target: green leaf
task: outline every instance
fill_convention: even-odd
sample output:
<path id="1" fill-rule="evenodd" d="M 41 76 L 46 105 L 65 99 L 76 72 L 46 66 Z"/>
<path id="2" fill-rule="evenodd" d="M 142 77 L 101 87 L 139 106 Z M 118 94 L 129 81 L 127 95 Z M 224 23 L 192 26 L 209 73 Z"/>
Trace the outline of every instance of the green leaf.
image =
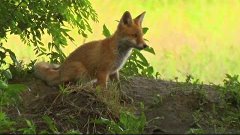
<path id="1" fill-rule="evenodd" d="M 17 131 L 21 131 L 23 134 L 36 134 L 36 127 L 34 123 L 26 119 L 25 121 L 26 121 L 28 127 L 22 128 Z"/>
<path id="2" fill-rule="evenodd" d="M 13 121 L 12 122 L 8 116 L 7 118 L 7 116 L 4 112 L 0 112 L 0 132 L 2 133 L 6 133 L 12 131 L 16 130 L 15 129 L 14 127 L 16 123 Z"/>
<path id="3" fill-rule="evenodd" d="M 111 36 L 110 32 L 104 23 L 103 28 L 103 35 L 106 37 L 110 37 Z"/>
<path id="4" fill-rule="evenodd" d="M 6 77 L 7 80 L 12 79 L 12 73 L 11 72 L 7 70 L 3 70 L 2 73 L 3 76 Z"/>
<path id="5" fill-rule="evenodd" d="M 27 89 L 27 86 L 23 84 L 8 84 L 8 89 L 10 90 L 23 91 Z"/>
<path id="6" fill-rule="evenodd" d="M 151 65 L 148 69 L 148 71 L 151 75 L 154 71 L 154 70 L 152 66 Z"/>
<path id="7" fill-rule="evenodd" d="M 152 47 L 148 47 L 143 50 L 151 53 L 155 55 L 155 52 L 153 48 Z"/>
<path id="8" fill-rule="evenodd" d="M 15 55 L 12 51 L 8 51 L 9 54 L 12 60 L 15 64 L 18 64 L 18 62 Z"/>
<path id="9" fill-rule="evenodd" d="M 82 134 L 81 133 L 80 131 L 71 129 L 72 130 L 67 131 L 66 134 L 76 134 L 74 135 L 78 134 Z"/>
<path id="10" fill-rule="evenodd" d="M 144 56 L 138 51 L 136 51 L 137 56 L 139 57 L 144 64 L 148 64 L 149 66 L 148 62 Z"/>
<path id="11" fill-rule="evenodd" d="M 0 89 L 3 89 L 4 90 L 8 88 L 8 84 L 1 80 L 0 81 Z"/>
<path id="12" fill-rule="evenodd" d="M 96 124 L 104 124 L 108 125 L 111 124 L 111 121 L 102 117 L 100 119 L 96 119 L 91 122 L 94 122 Z"/>
<path id="13" fill-rule="evenodd" d="M 150 28 L 145 27 L 143 29 L 142 27 L 143 34 L 146 34 L 149 29 Z"/>
<path id="14" fill-rule="evenodd" d="M 45 115 L 42 117 L 43 119 L 46 123 L 52 132 L 55 134 L 59 133 L 54 121 L 49 117 L 49 116 Z"/>

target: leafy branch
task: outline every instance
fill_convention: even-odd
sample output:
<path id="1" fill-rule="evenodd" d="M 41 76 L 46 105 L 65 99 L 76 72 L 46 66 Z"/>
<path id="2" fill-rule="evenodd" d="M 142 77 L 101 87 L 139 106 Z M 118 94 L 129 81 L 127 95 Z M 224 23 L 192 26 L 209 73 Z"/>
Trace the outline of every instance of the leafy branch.
<path id="1" fill-rule="evenodd" d="M 97 22 L 97 15 L 95 11 L 92 7 L 90 2 L 87 0 L 29 0 L 2 0 L 0 6 L 0 39 L 3 39 L 7 40 L 7 33 L 15 35 L 19 35 L 21 40 L 26 44 L 34 47 L 34 53 L 38 56 L 46 55 L 50 57 L 51 62 L 60 62 L 64 60 L 65 56 L 62 50 L 67 44 L 67 39 L 72 41 L 74 40 L 69 34 L 72 28 L 78 28 L 78 33 L 84 37 L 87 37 L 87 33 L 92 31 L 89 23 L 87 22 L 90 20 Z M 42 35 L 47 34 L 52 37 L 52 41 L 49 42 L 47 46 L 42 43 Z"/>

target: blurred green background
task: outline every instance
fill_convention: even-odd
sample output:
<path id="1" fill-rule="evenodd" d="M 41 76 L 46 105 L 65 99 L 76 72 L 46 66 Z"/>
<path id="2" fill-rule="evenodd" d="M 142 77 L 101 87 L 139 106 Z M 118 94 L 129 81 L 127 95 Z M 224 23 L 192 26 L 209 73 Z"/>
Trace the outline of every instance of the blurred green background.
<path id="1" fill-rule="evenodd" d="M 88 38 L 84 39 L 74 30 L 71 32 L 76 42 L 69 42 L 69 46 L 64 50 L 67 54 L 83 43 L 89 41 L 104 38 L 102 34 L 102 27 L 104 23 L 112 32 L 116 29 L 117 23 L 115 20 L 119 20 L 126 9 L 131 12 L 133 17 L 134 17 L 146 10 L 146 15 L 143 24 L 144 28 L 148 26 L 149 30 L 145 37 L 150 41 L 147 43 L 155 49 L 156 55 L 152 55 L 144 53 L 150 62 L 160 74 L 162 79 L 173 79 L 177 76 L 180 81 L 185 81 L 186 75 L 190 74 L 199 79 L 205 83 L 221 83 L 226 73 L 233 74 L 240 74 L 240 64 L 239 60 L 240 56 L 240 19 L 239 15 L 240 11 L 240 0 L 90 0 L 94 9 L 98 12 L 99 23 L 90 23 L 93 29 L 93 33 L 89 33 Z M 26 61 L 36 58 L 30 48 L 22 44 L 17 36 L 10 36 L 6 45 L 13 49 L 17 53 L 17 57 Z M 43 39 L 46 44 L 50 39 L 46 35 Z"/>

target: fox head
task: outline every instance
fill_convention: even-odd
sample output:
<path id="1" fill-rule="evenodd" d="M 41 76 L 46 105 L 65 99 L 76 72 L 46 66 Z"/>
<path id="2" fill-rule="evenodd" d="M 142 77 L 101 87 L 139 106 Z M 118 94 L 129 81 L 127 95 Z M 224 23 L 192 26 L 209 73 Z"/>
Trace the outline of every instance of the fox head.
<path id="1" fill-rule="evenodd" d="M 117 31 L 116 32 L 120 41 L 120 42 L 129 47 L 134 48 L 141 50 L 147 47 L 148 47 L 143 38 L 142 23 L 145 13 L 146 12 L 144 12 L 138 16 L 134 19 L 133 20 L 129 11 L 126 11 L 123 15 L 118 25 Z"/>

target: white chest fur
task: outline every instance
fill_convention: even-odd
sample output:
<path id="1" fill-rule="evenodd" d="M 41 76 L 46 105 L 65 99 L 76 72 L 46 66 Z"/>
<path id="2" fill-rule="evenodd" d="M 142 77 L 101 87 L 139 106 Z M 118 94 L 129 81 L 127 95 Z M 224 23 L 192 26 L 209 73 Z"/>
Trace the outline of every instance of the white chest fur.
<path id="1" fill-rule="evenodd" d="M 111 73 L 113 73 L 119 70 L 123 67 L 131 53 L 132 49 L 130 48 L 119 48 L 117 53 L 117 57 L 113 67 L 113 72 Z"/>
<path id="2" fill-rule="evenodd" d="M 120 52 L 118 55 L 117 60 L 115 64 L 115 65 L 117 69 L 117 70 L 121 69 L 126 62 L 131 53 L 132 49 L 130 49 L 124 52 Z"/>
<path id="3" fill-rule="evenodd" d="M 120 42 L 117 43 L 117 47 L 116 54 L 117 56 L 114 64 L 113 67 L 112 73 L 114 73 L 122 68 L 126 62 L 132 51 L 132 45 L 137 43 L 134 42 L 134 44 L 132 40 L 127 38 L 124 38 L 118 41 Z"/>

